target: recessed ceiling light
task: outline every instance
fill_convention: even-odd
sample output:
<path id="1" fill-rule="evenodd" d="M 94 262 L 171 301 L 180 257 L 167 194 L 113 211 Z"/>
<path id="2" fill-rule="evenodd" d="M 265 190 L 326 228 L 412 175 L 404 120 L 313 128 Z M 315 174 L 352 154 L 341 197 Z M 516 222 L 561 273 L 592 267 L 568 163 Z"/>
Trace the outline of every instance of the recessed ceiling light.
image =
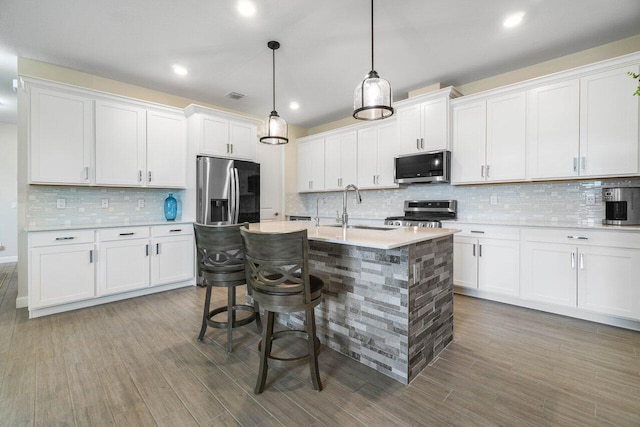
<path id="1" fill-rule="evenodd" d="M 184 67 L 176 64 L 177 65 L 173 65 L 173 69 L 175 73 L 181 76 L 187 75 L 188 74 L 188 70 Z"/>
<path id="2" fill-rule="evenodd" d="M 250 1 L 248 0 L 239 0 L 237 4 L 237 9 L 240 14 L 245 17 L 250 17 L 255 15 L 256 11 L 255 5 Z"/>
<path id="3" fill-rule="evenodd" d="M 294 110 L 298 110 L 300 107 L 300 105 L 296 102 L 294 101 L 289 104 L 290 109 Z"/>
<path id="4" fill-rule="evenodd" d="M 511 28 L 519 25 L 521 22 L 525 14 L 524 12 L 517 12 L 507 17 L 503 23 L 504 27 Z"/>

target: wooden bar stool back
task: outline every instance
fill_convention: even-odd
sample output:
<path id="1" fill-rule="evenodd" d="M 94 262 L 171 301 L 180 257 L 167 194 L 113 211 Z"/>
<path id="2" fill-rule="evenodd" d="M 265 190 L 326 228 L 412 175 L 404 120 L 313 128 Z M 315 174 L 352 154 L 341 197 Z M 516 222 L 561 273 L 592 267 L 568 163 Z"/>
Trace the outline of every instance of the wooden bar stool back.
<path id="1" fill-rule="evenodd" d="M 198 255 L 198 263 L 201 270 L 206 288 L 206 292 L 202 324 L 198 340 L 202 341 L 208 326 L 227 330 L 227 336 L 226 351 L 230 353 L 232 349 L 232 332 L 233 328 L 245 325 L 256 319 L 257 314 L 253 307 L 248 305 L 236 304 L 236 287 L 246 283 L 245 270 L 245 262 L 240 232 L 241 228 L 248 227 L 248 223 L 229 225 L 211 225 L 194 224 L 194 228 Z M 212 286 L 227 288 L 227 305 L 210 311 L 210 305 Z M 214 321 L 213 317 L 223 312 L 227 313 L 227 321 Z M 237 311 L 249 312 L 248 316 L 239 319 L 235 316 Z"/>
<path id="2" fill-rule="evenodd" d="M 309 274 L 307 230 L 285 233 L 267 233 L 245 229 L 241 229 L 246 263 L 247 282 L 252 289 L 254 299 L 264 311 L 266 319 L 263 323 L 262 338 L 260 345 L 260 364 L 255 393 L 259 394 L 265 389 L 268 367 L 289 367 L 309 363 L 312 382 L 315 390 L 322 390 L 318 367 L 318 353 L 321 345 L 316 335 L 314 309 L 321 301 L 323 283 L 321 279 Z M 304 356 L 292 358 L 279 358 L 271 355 L 272 340 L 292 336 L 305 339 L 308 352 Z M 296 312 L 305 311 L 305 331 L 295 330 L 285 330 L 274 333 L 274 314 Z"/>

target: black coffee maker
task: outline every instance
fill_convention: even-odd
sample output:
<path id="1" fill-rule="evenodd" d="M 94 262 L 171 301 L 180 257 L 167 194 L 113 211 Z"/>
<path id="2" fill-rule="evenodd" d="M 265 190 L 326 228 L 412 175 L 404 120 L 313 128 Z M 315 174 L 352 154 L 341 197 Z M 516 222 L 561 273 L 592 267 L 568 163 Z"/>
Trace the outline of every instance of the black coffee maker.
<path id="1" fill-rule="evenodd" d="M 613 188 L 603 188 L 603 195 L 602 199 L 605 204 L 605 217 L 602 224 L 611 225 L 640 225 L 640 187 L 615 187 Z"/>

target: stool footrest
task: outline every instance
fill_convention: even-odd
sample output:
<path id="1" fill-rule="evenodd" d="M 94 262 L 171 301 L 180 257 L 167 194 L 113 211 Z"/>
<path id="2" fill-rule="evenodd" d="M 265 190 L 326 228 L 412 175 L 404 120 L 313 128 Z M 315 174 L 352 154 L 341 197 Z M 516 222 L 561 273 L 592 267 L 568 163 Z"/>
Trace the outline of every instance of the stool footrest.
<path id="1" fill-rule="evenodd" d="M 302 356 L 289 358 L 281 358 L 269 355 L 268 357 L 269 363 L 268 361 L 269 366 L 276 367 L 291 367 L 303 365 L 308 363 L 311 357 L 308 353 Z M 273 341 L 277 339 L 293 336 L 293 337 L 308 340 L 308 332 L 301 330 L 284 330 L 273 333 L 271 340 Z M 319 339 L 315 336 L 314 342 L 316 353 L 319 353 L 321 345 Z M 262 345 L 262 339 L 258 344 L 259 352 Z"/>
<path id="2" fill-rule="evenodd" d="M 247 305 L 234 305 L 233 308 L 234 311 L 239 311 L 250 312 L 250 315 L 248 317 L 238 320 L 232 321 L 232 328 L 243 326 L 248 324 L 252 322 L 256 317 L 255 309 L 251 306 Z M 207 316 L 207 324 L 212 327 L 220 329 L 226 329 L 230 320 L 229 317 L 227 322 L 214 321 L 212 318 L 217 315 L 224 312 L 228 312 L 228 306 L 224 306 L 215 309 L 209 312 Z"/>

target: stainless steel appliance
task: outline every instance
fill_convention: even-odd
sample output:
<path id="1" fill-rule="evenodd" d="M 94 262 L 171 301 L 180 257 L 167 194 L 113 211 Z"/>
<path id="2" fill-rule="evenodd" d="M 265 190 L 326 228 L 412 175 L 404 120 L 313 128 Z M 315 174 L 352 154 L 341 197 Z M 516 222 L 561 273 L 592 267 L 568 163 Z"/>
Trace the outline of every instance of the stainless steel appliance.
<path id="1" fill-rule="evenodd" d="M 211 157 L 197 157 L 197 210 L 196 219 L 198 223 L 210 225 L 231 224 L 246 222 L 254 223 L 260 221 L 260 165 L 253 162 Z"/>
<path id="2" fill-rule="evenodd" d="M 400 217 L 389 217 L 385 219 L 385 225 L 410 226 L 438 228 L 442 228 L 440 220 L 455 220 L 457 216 L 457 200 L 408 200 L 404 202 L 404 216 Z"/>
<path id="3" fill-rule="evenodd" d="M 613 225 L 640 225 L 640 187 L 616 187 L 614 188 L 603 188 L 603 201 L 605 204 L 605 217 L 602 224 Z"/>
<path id="4" fill-rule="evenodd" d="M 416 154 L 412 154 L 395 157 L 395 165 L 394 178 L 396 183 L 450 183 L 450 175 L 451 153 L 446 150 L 436 151 Z"/>

